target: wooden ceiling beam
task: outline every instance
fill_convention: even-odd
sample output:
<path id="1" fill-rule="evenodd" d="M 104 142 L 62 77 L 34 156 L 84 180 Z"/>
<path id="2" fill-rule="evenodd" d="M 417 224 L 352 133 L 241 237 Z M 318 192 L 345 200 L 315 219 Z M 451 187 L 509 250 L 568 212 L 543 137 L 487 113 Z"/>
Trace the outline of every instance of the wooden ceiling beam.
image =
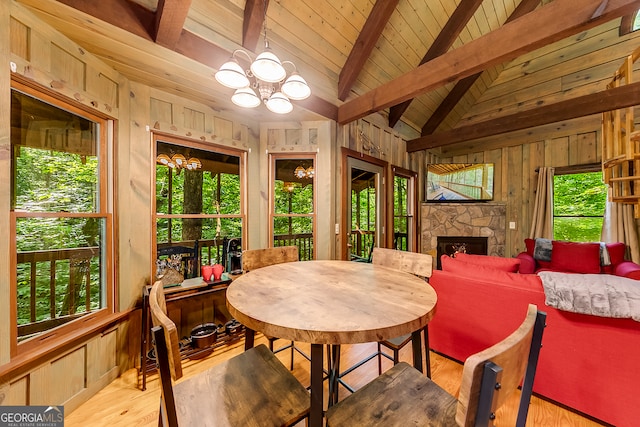
<path id="1" fill-rule="evenodd" d="M 267 9 L 269 4 L 269 0 L 247 0 L 245 6 L 243 24 L 243 47 L 248 50 L 255 52 L 258 44 L 264 23 Z"/>
<path id="2" fill-rule="evenodd" d="M 515 58 L 523 54 L 622 16 L 640 8 L 640 0 L 583 0 L 577 6 L 575 0 L 556 0 L 528 14 L 454 50 L 446 53 L 393 80 L 380 86 L 353 100 L 346 102 L 338 108 L 338 123 L 345 124 L 412 98 L 441 86 L 472 75 L 489 67 Z"/>
<path id="3" fill-rule="evenodd" d="M 483 0 L 462 0 L 458 5 L 453 13 L 432 44 L 418 65 L 421 65 L 443 54 L 448 51 L 455 41 L 460 33 L 474 14 L 477 9 L 481 4 Z M 397 123 L 412 102 L 412 98 L 400 104 L 392 106 L 389 113 L 389 127 L 393 128 Z"/>
<path id="4" fill-rule="evenodd" d="M 411 140 L 407 142 L 407 152 L 412 152 L 439 147 L 486 137 L 582 117 L 637 105 L 640 98 L 640 82 L 638 82 L 567 100 L 494 119 L 441 132 Z"/>
<path id="5" fill-rule="evenodd" d="M 420 135 L 425 136 L 434 132 L 458 103 L 476 81 L 482 75 L 482 71 L 458 81 L 454 87 L 423 126 Z M 510 22 L 534 10 L 540 4 L 540 0 L 522 0 L 505 22 L 505 24 Z M 392 107 L 391 111 L 396 108 Z"/>
<path id="6" fill-rule="evenodd" d="M 173 50 L 187 57 L 217 70 L 223 64 L 229 60 L 231 53 L 224 49 L 202 38 L 195 34 L 188 31 L 183 31 L 174 49 Z"/>
<path id="7" fill-rule="evenodd" d="M 126 0 L 112 0 L 108 2 L 79 0 L 57 0 L 82 12 L 148 40 L 153 41 L 155 13 Z M 186 30 L 181 30 L 179 37 L 173 48 L 164 46 L 187 57 L 217 70 L 220 65 L 227 61 L 232 53 Z M 307 100 L 295 102 L 306 109 L 329 119 L 337 121 L 338 113 L 338 106 L 312 94 Z M 258 10 L 267 5 L 270 0 L 248 0 L 254 10 Z M 168 2 L 174 2 L 178 0 L 164 0 Z M 251 26 L 259 25 L 254 22 Z"/>
<path id="8" fill-rule="evenodd" d="M 170 49 L 174 49 L 180 37 L 185 23 L 192 0 L 159 0 L 155 15 L 155 42 Z"/>
<path id="9" fill-rule="evenodd" d="M 155 13 L 135 3 L 124 0 L 98 1 L 74 0 L 57 0 L 61 3 L 78 10 L 103 21 L 150 41 L 154 41 L 155 27 Z"/>
<path id="10" fill-rule="evenodd" d="M 354 83 L 378 40 L 397 4 L 399 0 L 377 0 L 349 54 L 349 55 L 340 73 L 338 83 L 338 98 L 343 101 L 346 99 Z"/>

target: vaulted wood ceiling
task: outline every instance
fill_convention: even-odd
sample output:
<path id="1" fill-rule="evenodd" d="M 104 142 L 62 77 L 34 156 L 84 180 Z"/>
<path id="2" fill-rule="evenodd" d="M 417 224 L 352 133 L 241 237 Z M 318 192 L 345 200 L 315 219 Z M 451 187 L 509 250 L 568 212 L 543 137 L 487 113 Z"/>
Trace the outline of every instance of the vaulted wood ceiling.
<path id="1" fill-rule="evenodd" d="M 88 51 L 100 57 L 128 78 L 207 104 L 218 110 L 230 110 L 258 121 L 332 119 L 344 124 L 377 111 L 389 118 L 389 124 L 412 138 L 407 149 L 414 151 L 486 136 L 506 126 L 516 130 L 601 111 L 606 108 L 637 102 L 640 88 L 629 88 L 603 96 L 582 97 L 569 105 L 546 105 L 539 111 L 529 110 L 466 126 L 462 120 L 502 71 L 505 63 L 527 53 L 625 15 L 629 16 L 640 7 L 639 0 L 412 0 L 39 0 L 17 0 Z M 265 26 L 271 47 L 281 60 L 291 60 L 312 87 L 312 97 L 304 101 L 294 101 L 294 112 L 282 118 L 261 107 L 251 110 L 240 109 L 229 102 L 232 91 L 215 82 L 213 74 L 230 56 L 232 51 L 240 48 L 256 54 L 262 52 Z"/>

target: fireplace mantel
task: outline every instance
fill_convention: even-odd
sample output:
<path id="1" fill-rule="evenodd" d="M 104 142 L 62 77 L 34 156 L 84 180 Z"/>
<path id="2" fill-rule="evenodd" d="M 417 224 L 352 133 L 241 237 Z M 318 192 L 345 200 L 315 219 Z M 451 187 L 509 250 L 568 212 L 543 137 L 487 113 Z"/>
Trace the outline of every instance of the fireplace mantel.
<path id="1" fill-rule="evenodd" d="M 432 254 L 435 258 L 437 249 L 437 236 L 464 236 L 487 237 L 488 241 L 488 255 L 504 256 L 506 241 L 506 205 L 498 202 L 489 202 L 487 203 L 423 203 L 421 209 L 421 229 L 422 245 L 421 252 Z"/>

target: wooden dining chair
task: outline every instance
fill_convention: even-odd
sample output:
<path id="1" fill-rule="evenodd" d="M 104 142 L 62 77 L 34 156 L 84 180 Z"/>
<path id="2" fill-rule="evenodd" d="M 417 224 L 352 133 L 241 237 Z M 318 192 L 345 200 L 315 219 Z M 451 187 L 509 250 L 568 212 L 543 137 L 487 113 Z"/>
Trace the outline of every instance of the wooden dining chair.
<path id="1" fill-rule="evenodd" d="M 154 326 L 152 330 L 161 386 L 161 405 L 158 426 L 170 427 L 183 426 L 291 426 L 308 416 L 310 405 L 309 393 L 265 345 L 259 345 L 192 377 L 186 378 L 175 384 L 171 382 L 182 377 L 182 366 L 176 325 L 166 314 L 166 305 L 162 283 L 158 281 L 151 288 L 149 303 Z"/>
<path id="2" fill-rule="evenodd" d="M 433 260 L 431 255 L 377 247 L 372 250 L 372 264 L 384 266 L 397 270 L 410 273 L 427 279 L 431 276 L 433 268 Z M 382 356 L 394 362 L 394 365 L 399 362 L 399 351 L 413 340 L 411 334 L 404 335 L 381 341 L 377 343 L 377 352 L 372 354 L 358 362 L 339 374 L 339 380 L 342 385 L 350 391 L 354 391 L 342 378 L 377 356 L 379 374 L 382 374 Z M 427 377 L 431 377 L 430 357 L 428 335 L 428 326 L 423 329 L 424 352 L 425 354 L 426 373 Z M 391 351 L 392 356 L 383 351 L 383 347 Z"/>
<path id="3" fill-rule="evenodd" d="M 419 276 L 427 280 L 432 275 L 433 267 L 433 259 L 431 255 L 427 254 L 382 248 L 374 248 L 372 256 L 372 264 L 379 265 L 391 268 Z M 382 374 L 382 357 L 385 357 L 393 361 L 394 365 L 399 362 L 399 350 L 411 342 L 411 334 L 407 334 L 378 342 L 378 362 L 379 374 Z M 428 336 L 428 326 L 423 329 L 423 334 L 426 370 L 426 375 L 431 378 L 430 356 Z M 382 346 L 394 352 L 392 357 L 382 351 Z"/>
<path id="4" fill-rule="evenodd" d="M 295 262 L 299 261 L 299 250 L 297 246 L 282 246 L 280 247 L 266 248 L 262 249 L 246 250 L 242 252 L 242 268 L 243 272 L 248 272 L 253 270 L 271 265 L 289 262 Z M 296 351 L 309 360 L 311 357 L 295 346 L 293 341 L 274 350 L 275 342 L 280 338 L 274 337 L 267 337 L 270 350 L 275 353 L 291 348 L 290 361 L 290 369 L 293 370 L 294 364 L 294 355 Z"/>
<path id="5" fill-rule="evenodd" d="M 485 350 L 470 356 L 464 363 L 462 381 L 458 399 L 448 393 L 434 382 L 403 361 L 396 365 L 353 394 L 328 409 L 326 417 L 328 427 L 361 425 L 374 426 L 490 426 L 497 410 L 522 383 L 522 387 L 518 413 L 515 427 L 525 427 L 546 317 L 545 313 L 537 310 L 536 305 L 530 304 L 524 321 L 516 331 L 500 342 Z"/>

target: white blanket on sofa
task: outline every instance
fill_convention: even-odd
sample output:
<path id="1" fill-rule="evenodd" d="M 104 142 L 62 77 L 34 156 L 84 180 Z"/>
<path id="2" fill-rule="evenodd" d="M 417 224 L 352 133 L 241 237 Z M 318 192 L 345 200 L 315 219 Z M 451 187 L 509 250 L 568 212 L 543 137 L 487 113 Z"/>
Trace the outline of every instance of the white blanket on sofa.
<path id="1" fill-rule="evenodd" d="M 545 303 L 550 306 L 561 310 L 612 318 L 631 318 L 640 322 L 640 281 L 607 274 L 575 274 L 544 271 L 538 274 L 542 281 L 545 294 Z"/>

